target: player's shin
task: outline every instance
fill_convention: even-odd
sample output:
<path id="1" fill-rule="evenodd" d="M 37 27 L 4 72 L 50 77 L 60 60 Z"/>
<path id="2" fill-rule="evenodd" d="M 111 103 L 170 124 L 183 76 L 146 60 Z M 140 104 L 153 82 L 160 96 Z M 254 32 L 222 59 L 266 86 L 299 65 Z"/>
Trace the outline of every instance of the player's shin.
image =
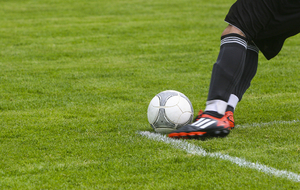
<path id="1" fill-rule="evenodd" d="M 212 73 L 210 86 L 205 113 L 219 118 L 224 115 L 227 107 L 227 103 L 231 94 L 241 77 L 244 69 L 245 60 L 246 56 L 247 44 L 246 38 L 237 34 L 229 34 L 221 37 L 221 45 L 219 55 L 217 60 L 214 65 Z"/>
<path id="2" fill-rule="evenodd" d="M 244 68 L 243 73 L 239 81 L 235 87 L 233 92 L 238 98 L 240 102 L 242 98 L 247 89 L 250 87 L 251 82 L 255 75 L 257 70 L 258 64 L 258 58 L 259 50 L 253 43 L 249 43 L 247 47 L 247 50 L 245 64 Z"/>

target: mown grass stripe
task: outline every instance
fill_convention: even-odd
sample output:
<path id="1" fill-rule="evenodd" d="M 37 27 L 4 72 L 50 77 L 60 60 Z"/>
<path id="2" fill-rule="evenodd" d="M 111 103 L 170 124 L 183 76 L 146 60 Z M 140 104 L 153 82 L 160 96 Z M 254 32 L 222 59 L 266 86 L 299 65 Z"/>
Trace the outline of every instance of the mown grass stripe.
<path id="1" fill-rule="evenodd" d="M 288 124 L 299 123 L 300 121 L 300 120 L 294 120 L 290 121 L 276 121 L 261 123 L 255 123 L 249 124 L 237 125 L 234 127 L 239 128 L 255 127 L 260 127 L 272 125 L 284 124 Z"/>

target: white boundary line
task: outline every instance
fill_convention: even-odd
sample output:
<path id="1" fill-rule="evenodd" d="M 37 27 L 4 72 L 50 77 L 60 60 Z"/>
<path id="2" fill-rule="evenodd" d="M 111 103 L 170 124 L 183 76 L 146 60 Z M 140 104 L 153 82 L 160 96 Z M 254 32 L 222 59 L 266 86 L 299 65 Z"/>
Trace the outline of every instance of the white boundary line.
<path id="1" fill-rule="evenodd" d="M 142 131 L 137 133 L 147 138 L 152 140 L 164 142 L 171 145 L 176 148 L 181 149 L 187 152 L 187 153 L 196 155 L 212 157 L 221 159 L 229 161 L 238 165 L 242 167 L 245 167 L 257 170 L 265 173 L 271 175 L 288 179 L 296 182 L 300 182 L 300 175 L 295 173 L 284 170 L 280 170 L 258 163 L 253 163 L 237 157 L 233 157 L 225 154 L 217 153 L 210 153 L 206 152 L 203 148 L 200 147 L 190 143 L 185 140 L 181 140 L 173 139 L 163 135 L 156 133 L 152 133 L 148 131 Z"/>

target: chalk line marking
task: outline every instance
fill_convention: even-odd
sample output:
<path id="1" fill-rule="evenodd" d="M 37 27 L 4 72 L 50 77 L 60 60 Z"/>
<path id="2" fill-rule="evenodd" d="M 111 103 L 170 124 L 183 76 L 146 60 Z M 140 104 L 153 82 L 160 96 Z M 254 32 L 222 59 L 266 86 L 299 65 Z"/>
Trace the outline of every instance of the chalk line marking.
<path id="1" fill-rule="evenodd" d="M 233 157 L 225 154 L 217 153 L 211 153 L 207 152 L 202 148 L 193 144 L 190 143 L 185 140 L 181 140 L 173 139 L 163 135 L 157 133 L 153 133 L 148 131 L 140 131 L 139 134 L 147 138 L 152 140 L 164 142 L 171 145 L 176 148 L 181 149 L 187 152 L 187 153 L 196 155 L 212 157 L 221 159 L 229 161 L 238 165 L 241 167 L 245 167 L 257 170 L 265 173 L 271 175 L 288 179 L 296 182 L 300 182 L 300 175 L 299 175 L 295 173 L 284 170 L 280 170 L 255 162 L 257 163 L 250 162 L 243 159 L 237 157 Z"/>
<path id="2" fill-rule="evenodd" d="M 260 127 L 272 125 L 281 124 L 288 124 L 299 123 L 300 121 L 300 120 L 294 120 L 290 121 L 275 121 L 263 123 L 254 123 L 250 124 L 236 125 L 236 128 L 240 128 L 255 127 Z"/>

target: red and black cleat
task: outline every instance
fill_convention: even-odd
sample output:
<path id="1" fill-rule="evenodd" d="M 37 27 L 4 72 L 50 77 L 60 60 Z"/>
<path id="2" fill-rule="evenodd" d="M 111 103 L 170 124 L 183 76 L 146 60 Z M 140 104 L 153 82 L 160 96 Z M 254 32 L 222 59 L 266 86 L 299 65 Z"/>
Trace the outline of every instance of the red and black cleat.
<path id="1" fill-rule="evenodd" d="M 186 125 L 172 132 L 168 135 L 171 138 L 195 139 L 211 136 L 214 137 L 223 137 L 227 136 L 230 132 L 230 131 L 234 126 L 233 113 L 226 112 L 226 114 L 221 118 L 217 118 L 207 114 L 203 114 L 203 113 L 200 109 L 198 116 L 195 118 L 194 123 Z"/>

